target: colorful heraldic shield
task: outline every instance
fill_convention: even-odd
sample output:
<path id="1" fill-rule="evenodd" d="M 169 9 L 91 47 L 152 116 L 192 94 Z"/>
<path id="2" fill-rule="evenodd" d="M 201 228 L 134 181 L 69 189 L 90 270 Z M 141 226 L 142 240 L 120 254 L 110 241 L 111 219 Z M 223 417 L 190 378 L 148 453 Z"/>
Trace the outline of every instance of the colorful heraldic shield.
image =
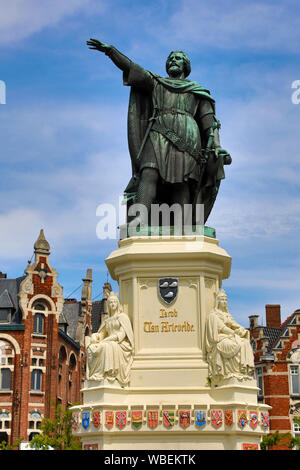
<path id="1" fill-rule="evenodd" d="M 195 422 L 196 426 L 201 427 L 203 427 L 206 423 L 207 422 L 206 417 L 206 411 L 204 410 L 196 410 L 195 413 Z"/>
<path id="2" fill-rule="evenodd" d="M 153 429 L 158 426 L 159 420 L 158 411 L 154 411 L 150 410 L 152 411 L 148 411 L 147 416 L 147 422 L 149 427 Z"/>
<path id="3" fill-rule="evenodd" d="M 126 426 L 127 422 L 127 412 L 125 411 L 119 411 L 117 412 L 116 413 L 116 426 L 120 429 L 124 428 Z"/>
<path id="4" fill-rule="evenodd" d="M 211 412 L 211 423 L 215 428 L 219 428 L 222 424 L 223 420 L 223 415 L 222 410 L 212 409 Z"/>
<path id="5" fill-rule="evenodd" d="M 114 424 L 114 412 L 112 411 L 106 411 L 105 414 L 105 424 L 108 429 L 112 428 Z"/>
<path id="6" fill-rule="evenodd" d="M 250 418 L 249 423 L 253 430 L 256 429 L 256 428 L 258 424 L 258 412 L 256 411 L 250 411 L 249 416 L 250 414 Z"/>
<path id="7" fill-rule="evenodd" d="M 98 444 L 96 443 L 94 444 L 84 444 L 83 446 L 83 450 L 98 450 Z"/>
<path id="8" fill-rule="evenodd" d="M 244 428 L 246 426 L 247 422 L 247 414 L 246 410 L 238 410 L 238 423 L 240 427 Z"/>
<path id="9" fill-rule="evenodd" d="M 269 426 L 269 412 L 267 411 L 263 412 L 261 412 L 261 424 L 264 428 L 268 428 Z"/>
<path id="10" fill-rule="evenodd" d="M 258 444 L 252 443 L 243 443 L 242 445 L 242 449 L 245 450 L 259 450 Z"/>
<path id="11" fill-rule="evenodd" d="M 141 411 L 132 411 L 131 415 L 132 425 L 136 428 L 138 429 L 139 428 L 142 426 L 143 418 L 143 412 Z"/>
<path id="12" fill-rule="evenodd" d="M 99 411 L 94 411 L 93 414 L 93 420 L 92 420 L 94 427 L 98 428 L 100 426 L 101 422 L 101 412 Z"/>
<path id="13" fill-rule="evenodd" d="M 174 426 L 174 411 L 164 410 L 163 411 L 163 422 L 166 427 L 169 428 L 173 426 Z"/>
<path id="14" fill-rule="evenodd" d="M 78 429 L 79 425 L 79 413 L 72 413 L 72 420 L 71 422 L 72 428 L 75 432 Z"/>
<path id="15" fill-rule="evenodd" d="M 179 423 L 181 427 L 186 428 L 191 425 L 191 414 L 190 410 L 180 410 L 179 413 Z"/>
<path id="16" fill-rule="evenodd" d="M 90 423 L 90 413 L 89 411 L 87 412 L 82 412 L 82 425 L 84 429 L 87 429 L 89 427 Z"/>
<path id="17" fill-rule="evenodd" d="M 233 410 L 225 410 L 224 413 L 224 420 L 225 424 L 227 427 L 231 427 L 233 424 Z"/>

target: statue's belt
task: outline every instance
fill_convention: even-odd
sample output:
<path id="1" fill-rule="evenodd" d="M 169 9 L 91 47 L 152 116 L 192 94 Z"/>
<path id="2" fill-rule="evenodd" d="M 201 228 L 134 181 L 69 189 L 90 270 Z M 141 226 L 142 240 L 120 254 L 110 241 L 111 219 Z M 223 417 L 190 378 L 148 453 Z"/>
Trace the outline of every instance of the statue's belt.
<path id="1" fill-rule="evenodd" d="M 174 132 L 174 131 L 155 121 L 151 127 L 151 131 L 157 132 L 161 134 L 171 142 L 179 151 L 188 153 L 199 163 L 200 158 L 203 157 L 203 151 L 200 149 L 196 149 L 193 147 Z"/>
<path id="2" fill-rule="evenodd" d="M 191 117 L 195 117 L 189 112 L 176 108 L 155 108 L 157 109 L 156 113 L 156 117 L 160 115 L 167 114 L 174 114 L 172 115 L 181 114 L 186 115 Z"/>

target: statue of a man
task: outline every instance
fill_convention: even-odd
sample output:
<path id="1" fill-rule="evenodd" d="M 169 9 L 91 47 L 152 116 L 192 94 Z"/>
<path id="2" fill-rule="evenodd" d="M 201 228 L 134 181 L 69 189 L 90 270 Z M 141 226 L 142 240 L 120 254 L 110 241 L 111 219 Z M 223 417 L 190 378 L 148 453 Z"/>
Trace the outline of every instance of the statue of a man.
<path id="1" fill-rule="evenodd" d="M 172 51 L 167 58 L 166 67 L 168 78 L 163 78 L 144 69 L 119 52 L 116 48 L 95 39 L 86 42 L 90 48 L 104 52 L 123 73 L 123 83 L 131 87 L 128 117 L 128 141 L 132 164 L 132 177 L 125 191 L 128 200 L 146 206 L 149 214 L 153 203 L 159 204 L 166 203 L 170 205 L 177 203 L 183 209 L 185 204 L 193 205 L 204 204 L 204 223 L 207 219 L 213 206 L 221 181 L 225 177 L 223 165 L 231 163 L 231 158 L 227 151 L 221 148 L 218 131 L 220 124 L 215 115 L 215 103 L 209 91 L 195 82 L 187 80 L 191 67 L 188 56 L 182 51 Z"/>

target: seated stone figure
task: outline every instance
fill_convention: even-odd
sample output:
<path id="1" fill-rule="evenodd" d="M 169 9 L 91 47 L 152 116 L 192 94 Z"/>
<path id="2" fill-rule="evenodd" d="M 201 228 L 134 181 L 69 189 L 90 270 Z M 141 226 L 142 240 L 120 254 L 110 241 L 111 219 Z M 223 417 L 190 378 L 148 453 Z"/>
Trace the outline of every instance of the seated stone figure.
<path id="1" fill-rule="evenodd" d="M 212 385 L 219 385 L 223 383 L 228 379 L 235 378 L 239 380 L 244 380 L 251 379 L 254 369 L 254 359 L 252 350 L 249 339 L 249 331 L 244 328 L 237 323 L 230 314 L 227 309 L 227 297 L 225 291 L 223 290 L 216 295 L 216 302 L 215 307 L 209 315 L 206 322 L 206 327 L 205 344 L 207 356 L 209 378 Z"/>
<path id="2" fill-rule="evenodd" d="M 106 381 L 111 384 L 117 382 L 123 387 L 127 385 L 129 381 L 129 376 L 132 363 L 133 347 L 133 333 L 131 323 L 127 314 L 123 313 L 117 294 L 111 293 L 108 298 L 108 317 L 102 323 L 97 333 L 92 334 L 90 337 L 86 337 L 87 357 L 87 363 L 88 367 L 87 376 L 88 380 L 102 381 Z"/>

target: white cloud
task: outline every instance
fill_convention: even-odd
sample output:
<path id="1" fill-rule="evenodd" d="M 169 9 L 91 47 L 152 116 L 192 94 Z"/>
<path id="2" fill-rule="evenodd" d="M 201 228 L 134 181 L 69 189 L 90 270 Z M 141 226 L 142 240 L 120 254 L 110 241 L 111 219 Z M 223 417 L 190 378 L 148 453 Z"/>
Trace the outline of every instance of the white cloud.
<path id="1" fill-rule="evenodd" d="M 204 47 L 227 49 L 240 49 L 245 48 L 266 50 L 281 50 L 298 52 L 300 35 L 300 21 L 298 13 L 298 2 L 294 0 L 288 0 L 284 2 L 280 2 L 262 1 L 241 2 L 240 0 L 228 0 L 220 5 L 220 0 L 184 0 L 177 6 L 176 11 L 171 18 L 168 26 L 160 32 L 167 41 L 166 31 L 172 34 L 173 40 L 177 40 L 184 44 L 195 45 Z"/>
<path id="2" fill-rule="evenodd" d="M 7 1 L 2 1 L 0 7 L 0 40 L 1 44 L 19 41 L 34 33 L 41 31 L 45 27 L 54 26 L 66 17 L 70 16 L 88 7 L 94 7 L 93 0 L 69 0 L 65 1 L 55 0 L 11 0 Z M 100 5 L 103 3 L 101 0 Z"/>

